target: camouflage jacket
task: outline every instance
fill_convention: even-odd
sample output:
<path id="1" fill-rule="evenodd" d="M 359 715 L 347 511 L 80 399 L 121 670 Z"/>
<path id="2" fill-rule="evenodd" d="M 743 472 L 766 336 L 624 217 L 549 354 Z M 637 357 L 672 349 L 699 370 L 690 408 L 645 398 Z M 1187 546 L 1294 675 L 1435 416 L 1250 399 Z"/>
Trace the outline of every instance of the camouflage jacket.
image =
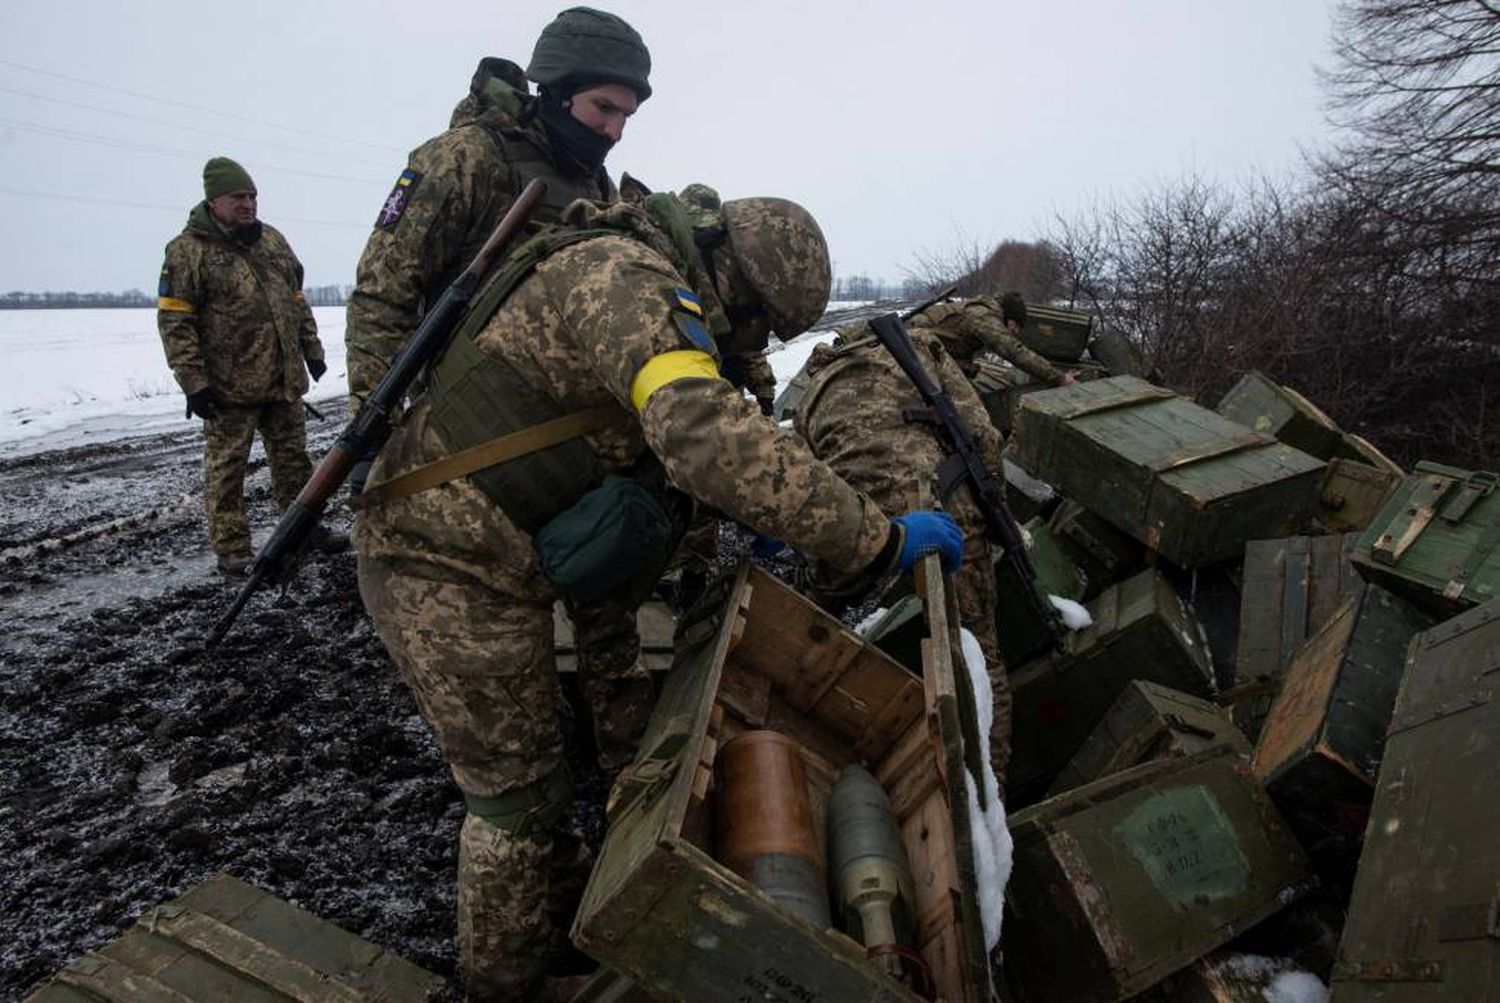
<path id="1" fill-rule="evenodd" d="M 158 291 L 158 326 L 168 363 L 185 394 L 212 386 L 222 404 L 241 405 L 297 400 L 310 386 L 303 360 L 323 360 L 323 349 L 317 336 L 316 323 L 302 292 L 303 268 L 284 238 L 275 228 L 259 222 L 248 240 L 232 234 L 214 220 L 205 201 L 194 208 L 182 233 L 168 244 Z"/>
<path id="2" fill-rule="evenodd" d="M 937 472 L 946 454 L 934 428 L 905 420 L 904 409 L 924 407 L 921 397 L 892 356 L 861 323 L 840 328 L 838 343 L 816 347 L 806 365 L 807 389 L 796 411 L 795 430 L 841 478 L 870 496 L 885 512 L 905 512 L 938 498 Z M 911 334 L 927 373 L 949 394 L 992 471 L 1000 472 L 1002 441 L 975 391 L 931 329 L 912 328 Z M 988 567 L 980 553 L 988 553 L 984 520 L 966 488 L 960 488 L 942 502 L 964 530 L 966 542 L 965 566 L 977 560 Z M 814 562 L 814 583 L 827 595 L 859 592 L 864 584 Z M 924 486 L 929 493 L 925 500 L 918 493 Z"/>
<path id="3" fill-rule="evenodd" d="M 765 531 L 843 570 L 863 569 L 880 556 L 891 526 L 876 504 L 841 480 L 795 436 L 780 429 L 716 372 L 712 339 L 682 298 L 694 296 L 665 234 L 654 240 L 644 212 L 621 202 L 612 206 L 577 204 L 567 221 L 589 227 L 599 214 L 636 217 L 639 236 L 607 234 L 569 245 L 547 257 L 503 303 L 474 341 L 479 351 L 503 361 L 531 387 L 572 412 L 611 402 L 620 408 L 618 419 L 584 439 L 606 470 L 624 470 L 647 448 L 660 458 L 672 483 L 698 500 L 753 528 Z M 355 541 L 363 556 L 427 561 L 479 579 L 501 592 L 532 600 L 550 595 L 528 537 L 467 477 L 366 510 L 356 526 Z M 431 401 L 419 396 L 372 469 L 371 484 L 440 457 L 445 451 L 431 418 Z M 708 294 L 699 306 L 717 311 Z"/>
<path id="4" fill-rule="evenodd" d="M 615 197 L 608 175 L 590 172 L 554 152 L 543 126 L 535 119 L 534 104 L 519 66 L 505 60 L 489 58 L 482 61 L 469 93 L 456 107 L 448 130 L 414 150 L 380 212 L 357 267 L 356 284 L 347 304 L 346 340 L 351 409 L 356 409 L 388 369 L 390 362 L 420 322 L 423 311 L 467 265 L 525 185 L 536 176 L 548 183 L 548 195 L 533 215 L 535 221 L 556 221 L 565 207 L 576 198 L 603 199 Z"/>
<path id="5" fill-rule="evenodd" d="M 947 301 L 934 304 L 909 319 L 909 327 L 927 327 L 942 340 L 948 352 L 971 378 L 974 374 L 973 361 L 976 355 L 984 351 L 994 352 L 1025 372 L 1048 384 L 1059 385 L 1063 374 L 1045 358 L 1025 346 L 1004 324 L 999 302 L 992 297 L 980 297 L 964 301 Z"/>

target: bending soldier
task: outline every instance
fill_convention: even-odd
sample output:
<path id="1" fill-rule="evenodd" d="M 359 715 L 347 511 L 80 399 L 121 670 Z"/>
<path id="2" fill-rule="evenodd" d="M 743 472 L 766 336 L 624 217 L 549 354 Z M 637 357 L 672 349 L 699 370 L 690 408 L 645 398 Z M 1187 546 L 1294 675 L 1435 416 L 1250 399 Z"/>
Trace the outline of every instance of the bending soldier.
<path id="1" fill-rule="evenodd" d="M 795 430 L 840 477 L 872 498 L 885 511 L 901 511 L 922 485 L 930 485 L 936 497 L 936 476 L 946 454 L 933 426 L 906 420 L 904 411 L 924 407 L 922 398 L 891 355 L 862 324 L 841 328 L 836 343 L 815 348 L 806 366 L 809 384 L 795 414 Z M 990 740 L 992 766 L 1003 786 L 1009 755 L 1011 699 L 996 634 L 997 599 L 993 549 L 983 517 L 967 489 L 960 486 L 942 501 L 964 533 L 964 561 L 954 578 L 961 623 L 974 634 L 983 649 L 993 692 L 994 712 Z M 1002 442 L 976 392 L 930 328 L 912 328 L 911 335 L 925 369 L 954 402 L 992 471 L 1000 471 Z M 812 590 L 824 605 L 840 606 L 864 592 L 870 581 L 841 574 L 821 561 L 811 563 Z"/>
<path id="2" fill-rule="evenodd" d="M 980 352 L 989 351 L 995 353 L 1038 380 L 1053 387 L 1074 382 L 1075 373 L 1055 367 L 1044 357 L 1028 348 L 1020 339 L 1019 333 L 1026 320 L 1026 305 L 1018 294 L 1008 293 L 998 301 L 993 297 L 979 297 L 962 301 L 944 301 L 929 306 L 908 320 L 908 327 L 929 329 L 942 340 L 944 347 L 970 380 L 976 375 L 975 358 Z"/>
<path id="3" fill-rule="evenodd" d="M 303 268 L 280 232 L 258 219 L 257 191 L 248 171 L 231 159 L 217 156 L 203 166 L 204 198 L 191 212 L 183 232 L 168 244 L 158 290 L 158 327 L 168 362 L 187 399 L 186 415 L 203 418 L 205 497 L 210 541 L 222 575 L 245 576 L 252 560 L 252 540 L 243 497 L 246 466 L 255 433 L 260 432 L 268 459 L 273 495 L 284 511 L 310 476 L 302 395 L 327 369 L 313 314 L 302 293 Z M 319 526 L 312 543 L 324 551 L 347 546 L 344 535 Z"/>
<path id="4" fill-rule="evenodd" d="M 371 471 L 377 497 L 407 472 L 474 443 L 571 415 L 587 422 L 588 434 L 369 509 L 356 528 L 361 593 L 388 649 L 433 727 L 469 809 L 460 835 L 459 931 L 471 997 L 537 999 L 544 974 L 543 950 L 561 916 L 545 908 L 560 897 L 578 841 L 560 825 L 571 802 L 564 762 L 550 609 L 560 586 L 587 592 L 650 589 L 681 531 L 667 482 L 731 517 L 780 537 L 846 574 L 911 565 L 921 553 L 939 549 L 951 565 L 961 557 L 961 538 L 950 518 L 923 511 L 891 520 L 720 378 L 712 331 L 733 314 L 789 338 L 811 326 L 826 304 L 831 269 L 821 233 L 804 209 L 774 198 L 724 203 L 716 226 L 694 230 L 664 220 L 664 195 L 650 205 L 576 203 L 565 218 L 574 229 L 529 269 L 482 327 L 458 335 Z"/>

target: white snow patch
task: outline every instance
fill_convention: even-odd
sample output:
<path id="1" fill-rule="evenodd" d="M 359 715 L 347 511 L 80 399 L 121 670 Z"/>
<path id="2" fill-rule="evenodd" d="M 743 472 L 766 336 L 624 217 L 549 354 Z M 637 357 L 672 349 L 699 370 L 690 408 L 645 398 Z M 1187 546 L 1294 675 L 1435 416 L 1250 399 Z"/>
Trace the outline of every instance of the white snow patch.
<path id="1" fill-rule="evenodd" d="M 196 429 L 202 422 L 184 418 L 184 399 L 166 363 L 152 308 L 53 310 L 0 310 L 0 350 L 7 362 L 0 370 L 0 457 L 9 457 L 169 430 Z M 314 403 L 325 401 L 341 410 L 346 392 L 343 307 L 314 307 L 329 370 L 308 396 Z"/>
<path id="2" fill-rule="evenodd" d="M 886 607 L 879 607 L 859 622 L 854 628 L 854 632 L 859 636 L 863 637 L 867 636 L 870 630 L 885 616 L 888 611 Z"/>
<path id="3" fill-rule="evenodd" d="M 1061 615 L 1065 625 L 1072 631 L 1081 631 L 1091 626 L 1093 622 L 1090 613 L 1082 604 L 1067 598 L 1049 594 L 1048 599 Z"/>
<path id="4" fill-rule="evenodd" d="M 974 635 L 964 628 L 961 632 L 962 649 L 975 699 L 983 764 L 983 784 L 987 806 L 981 811 L 974 779 L 968 770 L 964 771 L 968 795 L 971 836 L 975 858 L 978 899 L 985 936 L 986 950 L 993 950 L 1000 938 L 1003 916 L 1004 894 L 1012 869 L 1013 842 L 1008 829 L 1005 809 L 1000 797 L 998 783 L 991 763 L 988 738 L 993 721 L 993 696 L 983 653 Z"/>
<path id="5" fill-rule="evenodd" d="M 1328 989 L 1318 977 L 1310 973 L 1298 971 L 1280 973 L 1262 993 L 1268 1003 L 1327 1003 L 1329 996 Z"/>

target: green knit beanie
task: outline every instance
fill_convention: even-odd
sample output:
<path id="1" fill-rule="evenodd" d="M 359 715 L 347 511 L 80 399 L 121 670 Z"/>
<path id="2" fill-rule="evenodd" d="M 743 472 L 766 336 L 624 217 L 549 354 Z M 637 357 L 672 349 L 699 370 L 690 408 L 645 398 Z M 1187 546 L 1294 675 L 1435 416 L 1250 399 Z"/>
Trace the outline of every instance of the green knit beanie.
<path id="1" fill-rule="evenodd" d="M 226 157 L 215 157 L 206 162 L 203 172 L 205 198 L 210 201 L 228 193 L 247 190 L 253 193 L 257 190 L 248 172 L 238 162 Z"/>

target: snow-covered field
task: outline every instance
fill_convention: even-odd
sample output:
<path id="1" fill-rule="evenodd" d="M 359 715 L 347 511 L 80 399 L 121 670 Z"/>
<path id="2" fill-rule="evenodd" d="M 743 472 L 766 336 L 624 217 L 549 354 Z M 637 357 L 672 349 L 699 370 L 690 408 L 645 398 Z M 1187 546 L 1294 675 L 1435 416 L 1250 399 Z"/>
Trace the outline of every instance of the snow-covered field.
<path id="1" fill-rule="evenodd" d="M 0 370 L 0 459 L 40 452 L 192 427 L 184 417 L 182 396 L 165 361 L 156 329 L 155 309 L 0 310 L 0 348 L 7 362 Z M 313 308 L 330 370 L 307 396 L 315 405 L 337 404 L 346 389 L 343 306 Z M 813 331 L 785 346 L 773 343 L 769 358 L 782 386 L 800 369 L 815 344 L 832 340 L 831 331 Z M 862 304 L 831 304 L 832 309 L 846 309 Z"/>
<path id="2" fill-rule="evenodd" d="M 156 329 L 155 309 L 0 310 L 0 348 L 7 362 L 0 370 L 0 458 L 186 427 L 183 398 L 166 363 Z M 308 396 L 312 402 L 342 398 L 346 386 L 343 307 L 314 308 L 330 370 Z"/>

